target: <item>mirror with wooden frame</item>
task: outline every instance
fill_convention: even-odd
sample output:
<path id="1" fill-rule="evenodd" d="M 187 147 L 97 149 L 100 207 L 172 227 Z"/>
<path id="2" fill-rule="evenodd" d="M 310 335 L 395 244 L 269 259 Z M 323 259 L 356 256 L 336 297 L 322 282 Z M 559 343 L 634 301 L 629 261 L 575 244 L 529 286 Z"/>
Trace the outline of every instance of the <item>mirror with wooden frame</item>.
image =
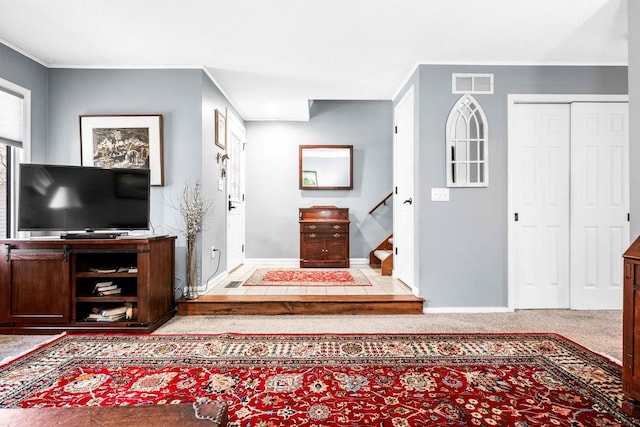
<path id="1" fill-rule="evenodd" d="M 353 145 L 301 145 L 299 148 L 299 188 L 305 190 L 349 190 L 353 188 Z"/>

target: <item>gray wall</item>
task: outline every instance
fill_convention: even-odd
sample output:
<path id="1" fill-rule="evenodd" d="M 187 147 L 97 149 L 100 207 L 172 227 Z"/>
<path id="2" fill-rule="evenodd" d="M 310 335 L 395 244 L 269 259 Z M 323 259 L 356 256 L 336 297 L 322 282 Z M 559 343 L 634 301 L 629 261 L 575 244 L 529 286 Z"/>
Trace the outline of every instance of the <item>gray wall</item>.
<path id="1" fill-rule="evenodd" d="M 47 132 L 48 72 L 47 68 L 0 43 L 0 78 L 10 81 L 31 91 L 31 161 L 36 162 L 45 162 L 47 154 Z"/>
<path id="2" fill-rule="evenodd" d="M 79 115 L 90 114 L 163 114 L 164 187 L 151 187 L 151 223 L 155 234 L 177 235 L 176 260 L 177 285 L 182 286 L 184 277 L 186 252 L 182 218 L 176 209 L 185 184 L 206 183 L 215 172 L 216 165 L 211 165 L 212 151 L 212 136 L 215 128 L 212 119 L 215 109 L 224 107 L 220 93 L 201 70 L 109 70 L 51 69 L 49 75 L 49 140 L 50 154 L 46 161 L 56 164 L 80 164 Z M 213 213 L 206 221 L 201 240 L 221 247 L 225 238 L 213 224 L 224 223 L 224 210 L 214 209 Z M 210 258 L 203 255 L 199 266 L 204 280 L 211 274 Z M 203 184 L 203 194 L 219 206 L 221 196 Z M 203 164 L 208 166 L 207 174 L 203 172 Z M 202 244 L 198 247 L 201 253 L 209 253 L 202 250 Z"/>
<path id="3" fill-rule="evenodd" d="M 469 306 L 488 307 L 507 306 L 507 111 L 506 96 L 510 93 L 562 93 L 627 94 L 627 69 L 623 67 L 545 67 L 421 65 L 409 81 L 416 85 L 416 134 L 420 140 L 416 150 L 417 220 L 417 276 L 421 295 L 427 298 L 427 307 Z M 387 101 L 315 101 L 309 122 L 252 122 L 247 124 L 247 187 L 246 258 L 299 258 L 297 208 L 315 205 L 334 205 L 350 208 L 352 224 L 351 257 L 362 258 L 391 231 L 391 204 L 370 216 L 367 211 L 392 190 L 392 103 Z M 80 164 L 78 116 L 82 114 L 161 113 L 164 119 L 164 166 L 165 186 L 152 189 L 152 222 L 158 234 L 179 234 L 181 218 L 170 205 L 176 203 L 186 181 L 202 180 L 205 195 L 215 201 L 214 213 L 206 222 L 201 247 L 224 247 L 226 238 L 224 225 L 225 205 L 224 194 L 216 190 L 220 167 L 215 163 L 214 124 L 215 109 L 232 108 L 217 87 L 199 70 L 76 70 L 47 68 L 0 44 L 0 77 L 32 90 L 32 161 L 65 164 Z M 430 188 L 445 186 L 444 157 L 444 125 L 450 109 L 459 96 L 450 94 L 452 72 L 495 73 L 496 94 L 476 96 L 488 116 L 490 131 L 490 184 L 488 188 L 451 190 L 450 203 L 430 203 Z M 354 144 L 354 189 L 350 191 L 302 191 L 298 189 L 298 146 L 309 144 Z M 640 114 L 637 98 L 640 91 L 640 33 L 630 24 L 629 73 L 631 159 L 640 155 L 640 122 L 632 119 Z M 640 234 L 640 223 L 634 214 L 640 206 L 640 172 L 631 167 L 631 238 Z M 202 258 L 202 276 L 205 280 L 213 274 L 217 265 L 205 248 Z M 177 276 L 184 277 L 184 239 L 180 237 L 177 254 Z M 640 5 L 630 1 L 629 22 L 640 20 Z M 225 270 L 225 251 L 219 265 Z"/>
<path id="4" fill-rule="evenodd" d="M 507 94 L 627 94 L 627 67 L 468 66 L 420 65 L 414 78 L 419 79 L 417 118 L 418 139 L 416 188 L 419 255 L 417 259 L 420 295 L 426 298 L 428 307 L 507 307 Z M 488 188 L 451 188 L 449 203 L 430 202 L 431 187 L 445 187 L 445 124 L 451 108 L 460 96 L 451 93 L 451 73 L 494 73 L 496 91 L 491 95 L 474 95 L 486 113 L 489 131 L 489 157 L 490 179 Z M 396 103 L 402 96 L 404 91 L 397 96 Z"/>
<path id="5" fill-rule="evenodd" d="M 299 241 L 298 208 L 316 205 L 333 205 L 350 208 L 351 230 L 350 258 L 368 258 L 368 252 L 392 232 L 392 206 L 388 204 L 369 216 L 368 211 L 392 191 L 392 103 L 388 101 L 315 101 L 312 106 L 310 120 L 306 122 L 247 122 L 246 257 L 256 259 L 299 259 Z M 354 190 L 299 190 L 298 185 L 298 145 L 354 145 Z"/>
<path id="6" fill-rule="evenodd" d="M 176 251 L 176 265 L 177 285 L 180 285 L 185 276 L 185 243 L 181 232 L 182 226 L 181 217 L 176 208 L 185 182 L 199 180 L 201 175 L 200 147 L 201 143 L 201 70 L 104 70 L 82 69 L 50 69 L 49 74 L 49 152 L 47 163 L 80 165 L 79 115 L 91 114 L 163 114 L 163 128 L 164 186 L 151 188 L 151 217 L 152 233 L 179 235 Z"/>
<path id="7" fill-rule="evenodd" d="M 222 113 L 229 112 L 239 119 L 240 116 L 215 84 L 203 73 L 202 94 L 202 145 L 201 150 L 203 195 L 209 200 L 213 202 L 213 212 L 203 223 L 203 230 L 201 234 L 202 266 L 202 284 L 226 271 L 226 205 L 225 192 L 218 190 L 218 181 L 221 177 L 222 164 L 216 162 L 216 153 L 222 153 L 226 151 L 215 145 L 215 113 L 216 109 Z M 215 258 L 211 257 L 210 248 L 214 246 L 220 249 Z"/>
<path id="8" fill-rule="evenodd" d="M 630 158 L 632 167 L 630 167 L 630 193 L 631 231 L 631 241 L 635 240 L 640 234 L 640 168 L 634 167 L 637 163 L 633 161 L 640 158 L 640 29 L 638 25 L 640 21 L 640 2 L 636 0 L 628 2 L 628 38 L 629 52 L 628 57 L 629 69 L 629 114 L 630 118 L 629 123 Z"/>
<path id="9" fill-rule="evenodd" d="M 181 287 L 185 268 L 185 242 L 182 233 L 182 219 L 176 209 L 185 184 L 202 182 L 203 196 L 213 201 L 214 211 L 205 221 L 199 249 L 201 253 L 199 267 L 202 280 L 224 272 L 226 267 L 224 192 L 217 191 L 217 179 L 220 175 L 220 167 L 215 161 L 215 128 L 215 110 L 230 111 L 238 115 L 229 102 L 206 74 L 201 70 L 192 69 L 162 70 L 141 70 L 49 69 L 0 43 L 0 77 L 32 90 L 32 162 L 74 165 L 80 165 L 79 116 L 89 114 L 163 114 L 163 154 L 164 186 L 151 188 L 151 224 L 153 233 L 177 235 L 176 262 L 177 285 Z M 221 248 L 222 259 L 211 259 L 209 246 Z"/>
<path id="10" fill-rule="evenodd" d="M 224 114 L 228 109 L 238 116 L 229 102 L 206 74 L 200 70 L 96 70 L 52 69 L 50 73 L 50 124 L 49 129 L 51 154 L 47 160 L 51 163 L 80 164 L 78 116 L 84 114 L 163 114 L 164 186 L 151 188 L 151 220 L 154 233 L 178 235 L 176 258 L 178 285 L 184 277 L 186 244 L 182 231 L 182 219 L 176 209 L 185 184 L 201 183 L 203 196 L 213 202 L 213 211 L 203 222 L 203 231 L 199 237 L 199 276 L 202 284 L 214 275 L 224 272 L 226 267 L 224 192 L 217 190 L 217 179 L 220 175 L 220 165 L 215 162 L 215 153 L 220 149 L 215 146 L 215 109 L 219 110 Z M 221 259 L 212 259 L 208 250 L 212 245 L 221 249 Z"/>

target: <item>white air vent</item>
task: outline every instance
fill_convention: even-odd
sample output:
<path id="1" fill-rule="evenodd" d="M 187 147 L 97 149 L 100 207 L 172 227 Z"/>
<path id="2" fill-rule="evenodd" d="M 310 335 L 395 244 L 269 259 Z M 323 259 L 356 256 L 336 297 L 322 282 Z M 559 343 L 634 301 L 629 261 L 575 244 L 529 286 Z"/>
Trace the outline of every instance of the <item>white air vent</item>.
<path id="1" fill-rule="evenodd" d="M 493 94 L 494 80 L 494 74 L 470 74 L 454 73 L 452 76 L 452 94 Z"/>

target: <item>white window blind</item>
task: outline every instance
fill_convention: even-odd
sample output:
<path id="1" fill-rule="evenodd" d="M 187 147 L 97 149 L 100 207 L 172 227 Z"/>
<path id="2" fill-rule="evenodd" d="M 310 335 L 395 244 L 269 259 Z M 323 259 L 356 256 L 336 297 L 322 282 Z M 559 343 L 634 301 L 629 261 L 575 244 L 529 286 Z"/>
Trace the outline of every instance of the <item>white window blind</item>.
<path id="1" fill-rule="evenodd" d="M 21 96 L 0 88 L 0 142 L 17 147 L 22 147 L 24 138 L 23 131 L 24 127 L 23 123 L 24 111 L 24 98 Z"/>

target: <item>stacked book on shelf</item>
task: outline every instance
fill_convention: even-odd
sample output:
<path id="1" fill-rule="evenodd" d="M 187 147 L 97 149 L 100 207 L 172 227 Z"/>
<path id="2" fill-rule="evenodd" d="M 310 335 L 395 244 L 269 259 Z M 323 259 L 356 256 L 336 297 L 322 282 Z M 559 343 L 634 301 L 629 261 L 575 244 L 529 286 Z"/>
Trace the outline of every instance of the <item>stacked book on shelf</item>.
<path id="1" fill-rule="evenodd" d="M 127 303 L 120 306 L 107 308 L 97 307 L 92 308 L 91 313 L 86 317 L 85 321 L 106 322 L 113 322 L 125 319 L 127 320 L 134 319 L 136 315 L 136 309 L 131 303 Z"/>
<path id="2" fill-rule="evenodd" d="M 91 267 L 93 268 L 89 268 L 89 271 L 96 273 L 137 273 L 137 267 L 123 267 L 95 268 Z"/>
<path id="3" fill-rule="evenodd" d="M 89 297 L 86 292 L 91 291 L 91 295 L 92 299 L 85 299 L 85 301 L 98 301 L 99 298 L 104 297 L 104 303 L 95 303 L 104 305 L 96 306 L 92 307 L 89 313 L 84 318 L 85 321 L 98 322 L 115 322 L 125 320 L 132 320 L 137 318 L 137 310 L 135 303 L 127 302 L 123 302 L 122 291 L 122 283 L 116 283 L 116 281 L 130 282 L 127 275 L 111 274 L 114 273 L 137 273 L 137 267 L 122 266 L 118 267 L 107 266 L 91 267 L 88 270 L 93 273 L 99 273 L 99 275 L 91 275 L 87 277 L 102 277 L 100 281 L 87 283 L 82 286 L 93 286 L 92 292 L 90 287 L 83 287 L 81 291 L 85 292 L 81 297 Z M 104 280 L 112 278 L 116 280 Z"/>
<path id="4" fill-rule="evenodd" d="M 122 289 L 116 284 L 112 281 L 107 281 L 103 282 L 97 282 L 94 288 L 93 293 L 102 296 L 106 296 L 117 295 L 121 294 Z"/>

